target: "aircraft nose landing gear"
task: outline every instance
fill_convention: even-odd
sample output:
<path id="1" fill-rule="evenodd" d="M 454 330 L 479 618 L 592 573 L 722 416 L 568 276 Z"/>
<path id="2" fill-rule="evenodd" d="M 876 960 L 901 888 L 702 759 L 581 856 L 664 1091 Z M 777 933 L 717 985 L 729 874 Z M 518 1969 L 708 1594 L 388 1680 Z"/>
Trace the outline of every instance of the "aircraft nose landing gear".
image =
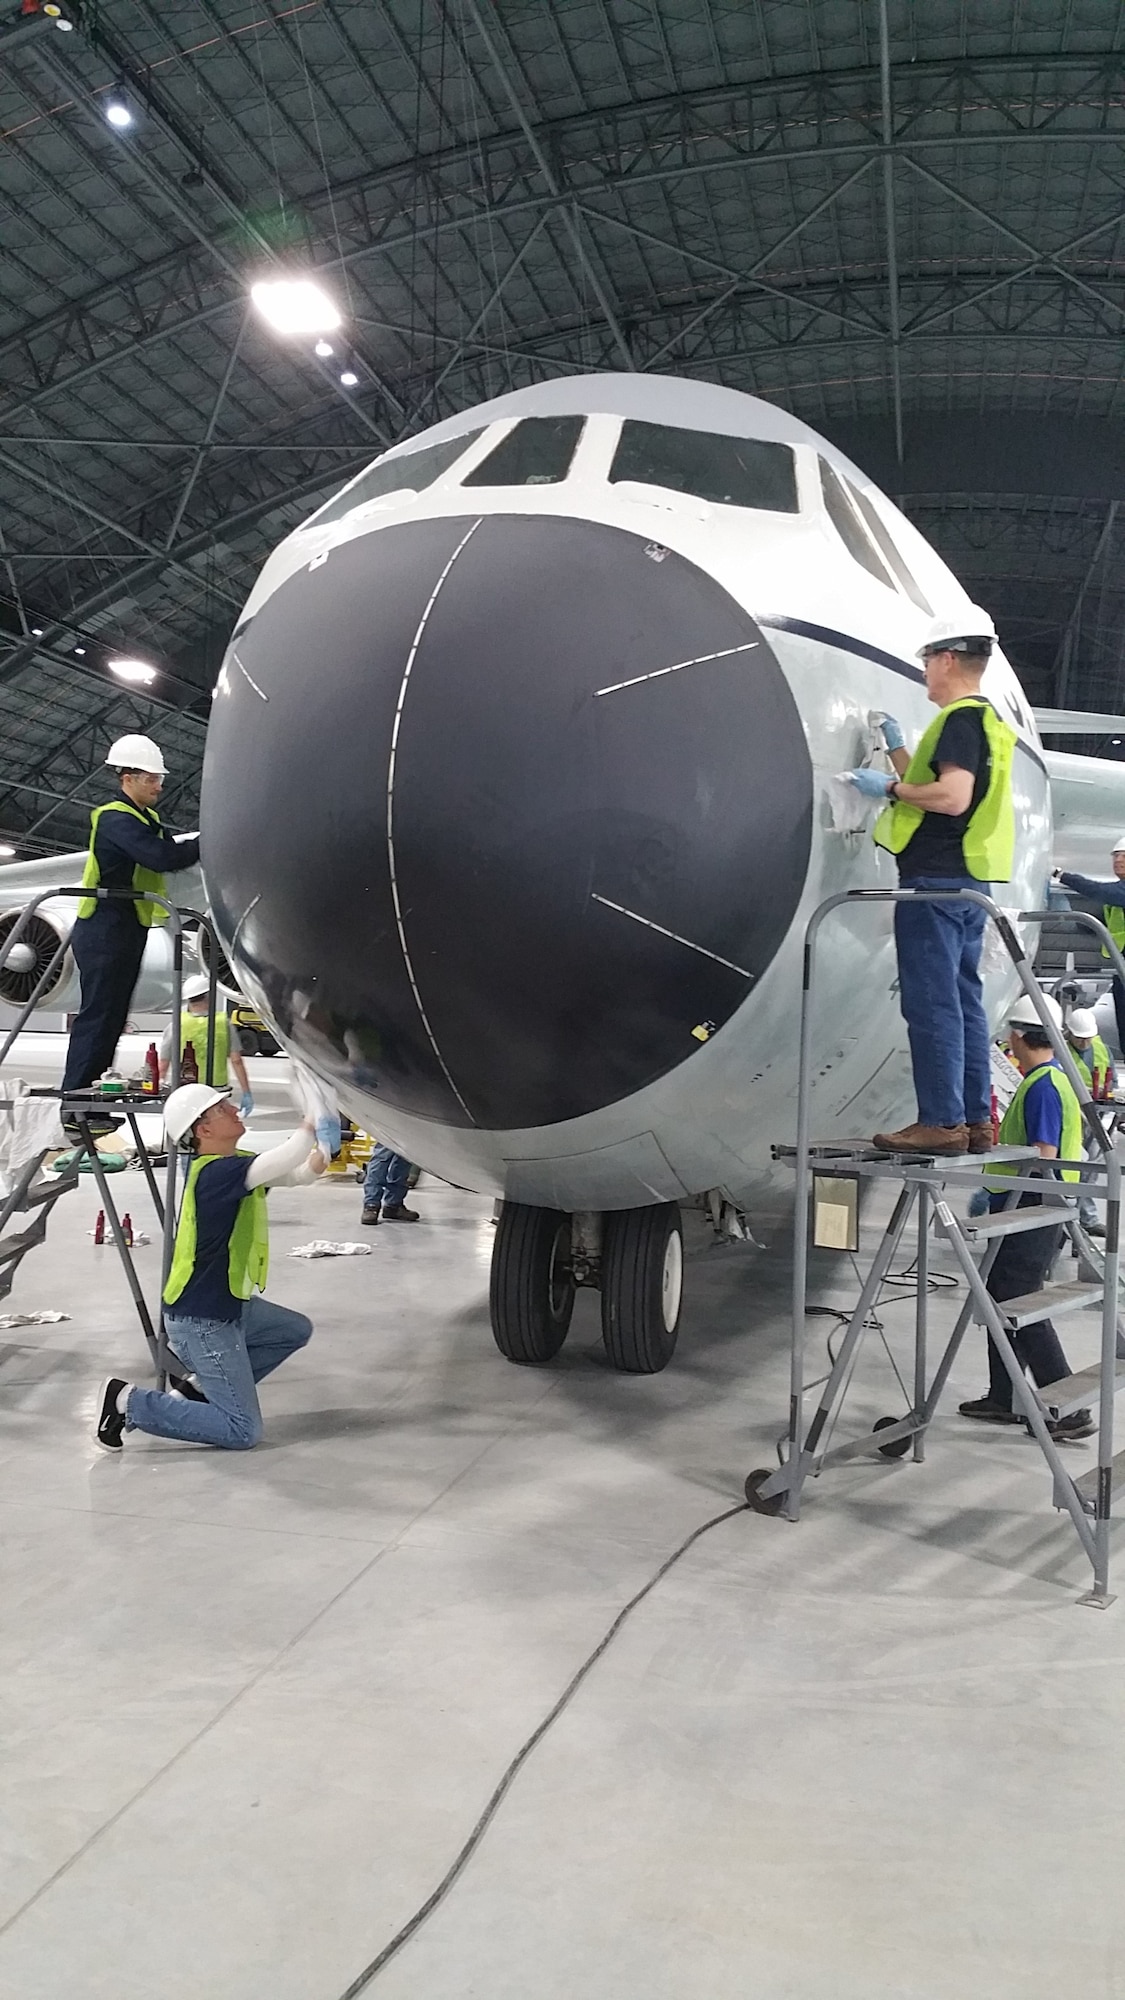
<path id="1" fill-rule="evenodd" d="M 603 1340 L 609 1362 L 616 1371 L 641 1374 L 660 1372 L 670 1360 L 676 1346 L 683 1291 L 683 1239 L 678 1205 L 670 1203 L 594 1216 L 569 1217 L 557 1211 L 504 1202 L 497 1225 L 490 1284 L 491 1323 L 496 1344 L 505 1357 L 522 1365 L 549 1362 L 560 1350 L 569 1329 L 577 1286 L 600 1289 Z"/>

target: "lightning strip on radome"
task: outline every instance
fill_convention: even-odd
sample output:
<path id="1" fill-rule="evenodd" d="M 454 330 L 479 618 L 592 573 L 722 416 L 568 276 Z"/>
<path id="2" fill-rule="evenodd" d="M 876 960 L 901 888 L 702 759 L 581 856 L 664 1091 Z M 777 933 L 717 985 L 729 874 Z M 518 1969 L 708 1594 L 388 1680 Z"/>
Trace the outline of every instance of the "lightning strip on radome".
<path id="1" fill-rule="evenodd" d="M 594 696 L 596 698 L 675 673 L 696 665 L 710 663 L 755 649 L 760 642 L 747 642 L 740 645 L 664 667 L 619 683 L 596 690 Z"/>

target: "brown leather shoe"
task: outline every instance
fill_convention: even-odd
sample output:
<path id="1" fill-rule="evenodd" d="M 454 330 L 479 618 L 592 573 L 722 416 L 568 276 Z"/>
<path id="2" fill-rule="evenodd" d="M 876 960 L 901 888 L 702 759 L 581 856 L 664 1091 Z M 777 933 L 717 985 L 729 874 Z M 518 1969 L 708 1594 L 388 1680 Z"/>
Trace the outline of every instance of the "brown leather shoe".
<path id="1" fill-rule="evenodd" d="M 969 1127 L 965 1124 L 949 1127 L 929 1126 L 916 1123 L 895 1132 L 876 1134 L 872 1142 L 877 1149 L 893 1153 L 902 1152 L 942 1156 L 964 1154 L 969 1148 Z"/>
<path id="2" fill-rule="evenodd" d="M 970 1154 L 984 1154 L 990 1152 L 994 1145 L 992 1119 L 968 1123 L 968 1145 L 967 1149 Z"/>

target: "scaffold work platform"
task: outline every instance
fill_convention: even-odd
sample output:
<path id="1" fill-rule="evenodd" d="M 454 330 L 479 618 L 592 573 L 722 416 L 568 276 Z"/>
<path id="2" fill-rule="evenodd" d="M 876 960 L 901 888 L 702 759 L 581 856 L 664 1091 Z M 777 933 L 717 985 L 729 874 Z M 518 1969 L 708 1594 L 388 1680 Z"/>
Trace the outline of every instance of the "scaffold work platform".
<path id="1" fill-rule="evenodd" d="M 1113 1459 L 1115 1395 L 1125 1382 L 1118 1331 L 1121 1165 L 1117 1146 L 1118 1106 L 1094 1103 L 1050 1012 L 1014 924 L 982 891 L 861 891 L 830 897 L 813 915 L 806 933 L 796 1143 L 774 1146 L 774 1158 L 792 1164 L 796 1179 L 789 1418 L 776 1469 L 755 1469 L 746 1477 L 746 1498 L 757 1512 L 798 1520 L 805 1482 L 828 1468 L 864 1455 L 924 1460 L 925 1440 L 968 1327 L 975 1322 L 987 1329 L 1011 1380 L 1014 1410 L 1023 1417 L 1051 1472 L 1053 1504 L 1067 1513 L 1093 1570 L 1092 1586 L 1079 1601 L 1100 1607 L 1109 1605 L 1110 1528 L 1115 1475 L 1125 1470 L 1125 1454 Z M 1089 1158 L 1045 1161 L 1035 1149 L 996 1148 L 984 1155 L 944 1157 L 881 1152 L 865 1141 L 815 1142 L 811 1137 L 811 1016 L 818 932 L 831 911 L 854 902 L 891 903 L 909 896 L 978 902 L 986 908 L 1082 1106 Z M 914 1302 L 913 1376 L 905 1415 L 881 1418 L 873 1430 L 832 1447 L 830 1442 L 889 1274 L 909 1231 L 917 1248 L 909 1276 Z M 824 1380 L 806 1383 L 809 1245 L 857 1252 L 860 1193 L 884 1181 L 898 1192 Z M 1099 1362 L 1038 1389 L 1027 1380 L 1012 1343 L 1021 1328 L 1069 1313 L 1100 1308 Z M 1059 1226 L 1078 1255 L 1078 1282 L 1050 1283 L 1034 1293 L 998 1302 L 988 1293 L 987 1276 L 1007 1235 Z M 954 1325 L 931 1368 L 929 1306 L 933 1236 L 944 1241 L 967 1291 Z M 1061 1418 L 1095 1404 L 1098 1418 L 1098 1463 L 1089 1473 L 1073 1478 L 1051 1429 Z M 1004 1206 L 974 1219 L 956 1213 L 951 1201 L 981 1188 L 984 1171 L 1005 1166 Z M 1105 1237 L 1098 1241 L 1081 1225 L 1078 1195 L 1105 1204 Z M 1125 960 L 1097 918 L 1081 918 L 1099 937 L 1124 982 Z M 806 1396 L 819 1389 L 817 1405 L 806 1421 Z M 1040 922 L 1046 912 L 1021 912 L 1020 922 Z M 896 1277 L 895 1297 L 910 1297 Z"/>

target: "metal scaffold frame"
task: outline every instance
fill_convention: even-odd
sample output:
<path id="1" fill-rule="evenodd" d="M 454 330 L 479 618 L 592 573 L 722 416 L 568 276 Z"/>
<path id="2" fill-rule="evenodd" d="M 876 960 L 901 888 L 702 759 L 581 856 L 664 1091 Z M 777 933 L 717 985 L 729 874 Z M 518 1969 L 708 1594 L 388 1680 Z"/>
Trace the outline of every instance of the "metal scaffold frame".
<path id="1" fill-rule="evenodd" d="M 805 1481 L 830 1465 L 875 1452 L 887 1458 L 924 1458 L 926 1436 L 968 1326 L 974 1320 L 986 1326 L 1012 1382 L 1014 1407 L 1022 1414 L 1052 1472 L 1054 1505 L 1066 1510 L 1093 1569 L 1093 1586 L 1080 1601 L 1102 1607 L 1109 1604 L 1110 1524 L 1112 1519 L 1114 1398 L 1125 1377 L 1118 1369 L 1118 1309 L 1122 1175 L 1112 1107 L 1095 1103 L 1061 1031 L 1056 1027 L 1018 932 L 1007 914 L 983 890 L 853 890 L 827 898 L 810 917 L 804 947 L 796 1145 L 774 1147 L 775 1157 L 792 1161 L 796 1176 L 789 1417 L 778 1469 L 752 1471 L 746 1481 L 747 1498 L 756 1511 L 798 1520 Z M 817 944 L 823 924 L 836 909 L 854 903 L 891 904 L 903 901 L 975 902 L 992 921 L 1080 1103 L 1092 1158 L 1044 1162 L 1034 1149 L 998 1148 L 976 1160 L 887 1155 L 863 1143 L 816 1144 L 811 1138 L 812 1022 Z M 900 1190 L 824 1384 L 806 1385 L 809 1244 L 814 1174 L 821 1171 L 898 1184 Z M 873 1432 L 828 1450 L 876 1305 L 913 1213 L 916 1225 L 913 1406 L 902 1419 L 882 1418 Z M 987 1291 L 988 1273 L 1006 1235 L 1062 1224 L 1096 1282 L 1053 1287 L 1022 1300 L 994 1301 Z M 1100 1358 L 1097 1365 L 1040 1391 L 1028 1383 L 1011 1341 L 1021 1325 L 1097 1303 L 1101 1306 Z M 929 1245 L 932 1228 L 947 1242 L 967 1286 L 967 1295 L 932 1376 L 928 1376 Z M 1099 1420 L 1097 1467 L 1077 1481 L 1069 1474 L 1047 1423 L 1096 1400 Z M 948 1203 L 947 1190 L 979 1188 L 989 1163 L 1004 1163 L 1006 1207 L 975 1222 L 959 1220 Z M 1067 1169 L 1080 1175 L 1085 1193 L 1107 1204 L 1104 1248 L 1087 1237 L 1060 1177 Z M 1125 960 L 1103 923 L 1090 915 L 1071 915 L 1098 937 L 1116 975 L 1125 983 Z M 820 1387 L 819 1402 L 805 1426 L 806 1386 Z M 1019 922 L 1040 924 L 1051 912 L 1020 912 Z M 1019 1206 L 1023 1195 L 1039 1197 L 1035 1206 Z"/>
<path id="2" fill-rule="evenodd" d="M 17 1211 L 38 1210 L 34 1224 L 20 1236 L 0 1241 L 0 1296 L 6 1295 L 21 1257 L 43 1240 L 49 1215 L 57 1197 L 77 1185 L 81 1161 L 89 1161 L 160 1387 L 166 1386 L 169 1356 L 162 1301 L 173 1253 L 177 1215 L 177 1149 L 167 1147 L 164 1193 L 158 1186 L 153 1164 L 137 1123 L 138 1114 L 160 1108 L 160 1099 L 147 1095 L 108 1098 L 92 1089 L 80 1092 L 34 1091 L 32 1096 L 60 1096 L 62 1107 L 73 1117 L 80 1139 L 70 1170 L 49 1192 L 34 1185 L 44 1154 L 27 1165 L 14 1190 L 0 1208 L 0 1233 Z M 146 1300 L 89 1121 L 97 1112 L 121 1112 L 126 1117 L 162 1232 L 159 1303 L 154 1314 Z M 179 1025 L 182 1013 L 183 943 L 185 916 L 198 923 L 211 937 L 205 1074 L 212 1074 L 218 989 L 218 950 L 210 920 L 198 911 L 183 912 L 157 892 L 66 886 L 45 888 L 26 904 L 0 948 L 0 973 L 41 904 L 56 897 L 148 901 L 165 910 L 172 938 L 171 1019 L 175 1024 L 169 1069 L 169 1091 L 179 1086 L 181 1057 Z M 55 977 L 71 944 L 69 930 L 49 960 L 0 1046 L 0 1069 Z"/>

